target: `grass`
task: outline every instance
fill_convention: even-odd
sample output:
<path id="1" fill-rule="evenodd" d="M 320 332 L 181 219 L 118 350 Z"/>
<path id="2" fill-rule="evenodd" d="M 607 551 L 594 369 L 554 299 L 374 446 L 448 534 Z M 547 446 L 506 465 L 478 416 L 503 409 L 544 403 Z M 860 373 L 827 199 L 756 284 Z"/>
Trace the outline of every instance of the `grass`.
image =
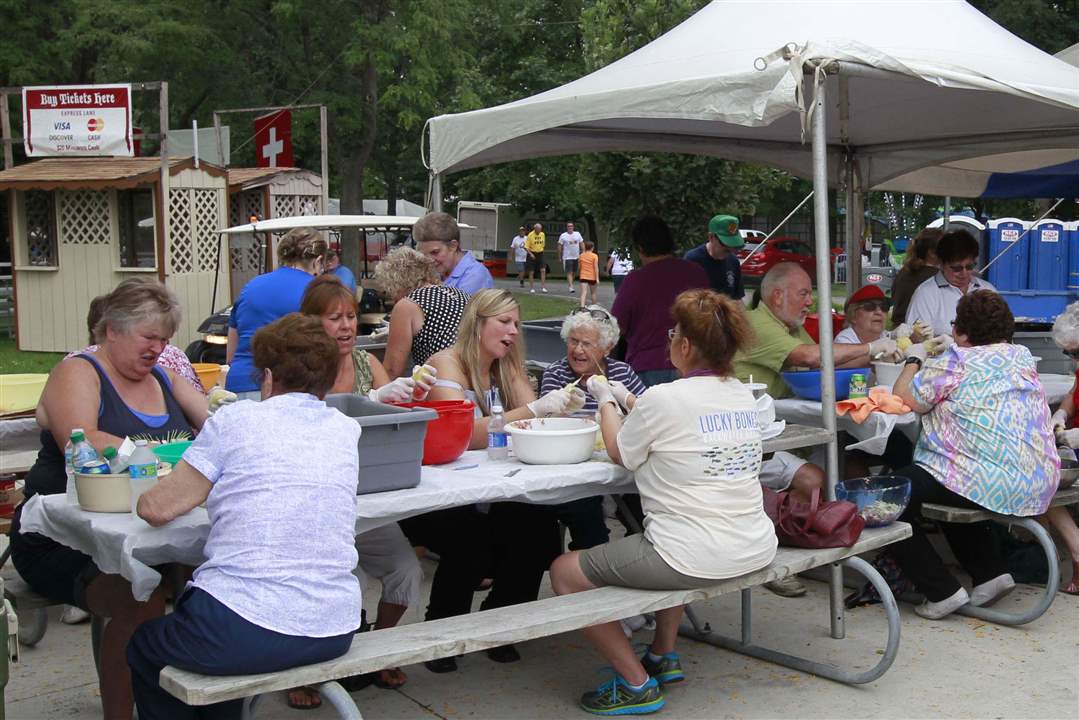
<path id="1" fill-rule="evenodd" d="M 516 298 L 520 304 L 522 321 L 556 317 L 560 318 L 565 316 L 571 309 L 579 304 L 577 300 L 539 294 L 515 293 Z"/>
<path id="2" fill-rule="evenodd" d="M 17 350 L 15 339 L 0 339 L 0 372 L 5 374 L 28 373 L 48 373 L 64 357 L 66 353 L 40 352 L 31 352 Z"/>

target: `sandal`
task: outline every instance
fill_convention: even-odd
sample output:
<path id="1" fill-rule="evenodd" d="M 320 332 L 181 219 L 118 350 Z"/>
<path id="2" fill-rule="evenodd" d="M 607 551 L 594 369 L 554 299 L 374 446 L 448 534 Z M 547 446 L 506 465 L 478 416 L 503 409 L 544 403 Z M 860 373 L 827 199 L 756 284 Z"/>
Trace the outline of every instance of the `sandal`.
<path id="1" fill-rule="evenodd" d="M 287 690 L 287 703 L 290 708 L 298 710 L 313 710 L 321 707 L 322 702 L 318 691 L 312 687 L 306 686 L 301 686 Z"/>
<path id="2" fill-rule="evenodd" d="M 1069 584 L 1060 588 L 1058 591 L 1065 594 L 1079 596 L 1079 579 L 1073 579 Z"/>
<path id="3" fill-rule="evenodd" d="M 375 674 L 374 685 L 382 689 L 388 689 L 392 690 L 402 687 L 407 681 L 407 676 L 399 667 L 395 667 L 382 670 Z"/>

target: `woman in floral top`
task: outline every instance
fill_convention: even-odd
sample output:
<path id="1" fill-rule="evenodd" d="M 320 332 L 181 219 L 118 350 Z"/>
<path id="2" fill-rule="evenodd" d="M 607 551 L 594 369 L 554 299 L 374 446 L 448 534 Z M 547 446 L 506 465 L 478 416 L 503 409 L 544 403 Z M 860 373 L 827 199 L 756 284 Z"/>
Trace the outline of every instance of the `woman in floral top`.
<path id="1" fill-rule="evenodd" d="M 954 328 L 955 343 L 938 357 L 927 360 L 924 346 L 914 345 L 893 391 L 922 415 L 923 427 L 912 465 L 895 473 L 911 478 L 911 500 L 901 519 L 912 523 L 912 538 L 889 547 L 898 563 L 927 599 L 915 612 L 924 617 L 938 620 L 966 604 L 980 606 L 992 603 L 1014 587 L 1014 582 L 988 533 L 988 523 L 942 525 L 943 530 L 959 562 L 972 578 L 974 587 L 969 594 L 947 570 L 916 521 L 924 502 L 988 510 L 1005 515 L 1034 516 L 1044 513 L 1056 491 L 1060 475 L 1060 461 L 1050 427 L 1049 408 L 1029 349 L 1011 343 L 1015 321 L 1005 301 L 995 292 L 984 290 L 964 295 L 957 307 Z"/>

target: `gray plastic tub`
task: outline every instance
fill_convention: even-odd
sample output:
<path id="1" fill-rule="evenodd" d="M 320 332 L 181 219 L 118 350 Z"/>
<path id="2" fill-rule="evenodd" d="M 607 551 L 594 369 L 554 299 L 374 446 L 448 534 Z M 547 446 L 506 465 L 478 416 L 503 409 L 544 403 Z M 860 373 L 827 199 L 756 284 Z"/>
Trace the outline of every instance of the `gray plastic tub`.
<path id="1" fill-rule="evenodd" d="M 428 422 L 437 418 L 435 410 L 423 408 L 401 408 L 371 401 L 353 394 L 328 394 L 324 401 L 331 407 L 356 420 L 363 429 L 358 443 L 359 465 L 358 495 L 416 487 L 420 481 L 424 440 Z"/>

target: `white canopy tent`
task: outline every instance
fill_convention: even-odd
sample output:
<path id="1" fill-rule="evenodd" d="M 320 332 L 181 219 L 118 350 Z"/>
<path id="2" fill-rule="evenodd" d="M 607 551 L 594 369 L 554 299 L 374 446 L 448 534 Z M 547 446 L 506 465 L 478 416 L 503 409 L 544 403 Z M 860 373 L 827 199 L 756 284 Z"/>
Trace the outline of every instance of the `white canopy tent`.
<path id="1" fill-rule="evenodd" d="M 827 187 L 840 184 L 846 193 L 848 243 L 860 236 L 861 193 L 905 173 L 959 159 L 1019 151 L 1079 147 L 1079 69 L 1032 47 L 960 0 L 889 0 L 854 2 L 839 0 L 717 0 L 652 43 L 585 77 L 549 91 L 500 106 L 430 119 L 427 125 L 433 208 L 441 209 L 441 178 L 444 173 L 528 158 L 603 151 L 655 151 L 707 155 L 768 164 L 813 179 L 819 307 L 831 307 Z M 822 423 L 833 435 L 826 454 L 830 496 L 834 491 L 838 465 L 833 384 L 822 382 Z M 829 379 L 834 371 L 831 323 L 821 323 L 822 376 Z M 832 572 L 833 636 L 842 637 L 841 587 L 838 573 Z M 860 252 L 848 252 L 851 277 L 860 277 Z"/>

